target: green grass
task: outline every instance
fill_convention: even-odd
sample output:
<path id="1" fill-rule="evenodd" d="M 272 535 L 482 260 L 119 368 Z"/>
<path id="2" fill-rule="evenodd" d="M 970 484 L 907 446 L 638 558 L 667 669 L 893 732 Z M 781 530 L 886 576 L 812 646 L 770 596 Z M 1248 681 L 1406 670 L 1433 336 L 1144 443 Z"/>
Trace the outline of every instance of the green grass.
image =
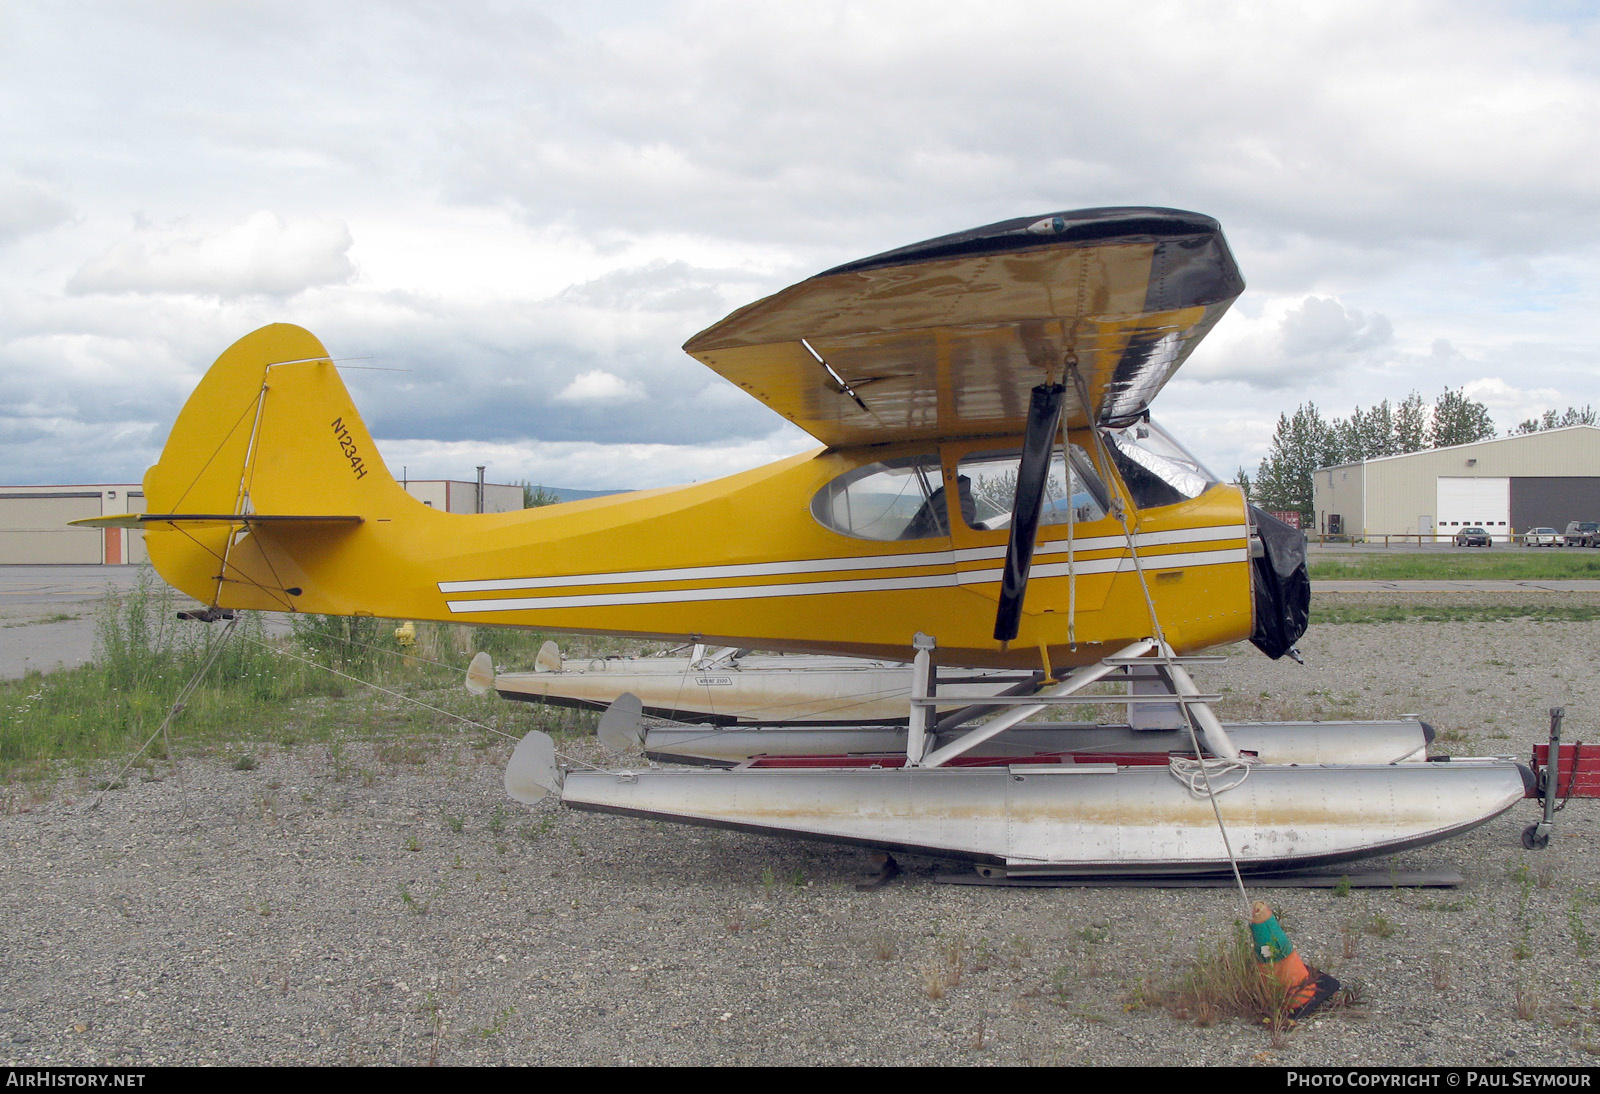
<path id="1" fill-rule="evenodd" d="M 268 639 L 259 616 L 246 612 L 235 633 L 168 732 L 178 752 L 206 751 L 241 742 L 289 745 L 304 741 L 337 742 L 346 739 L 427 738 L 467 731 L 487 739 L 488 732 L 321 669 L 323 664 L 519 737 L 534 726 L 559 736 L 594 731 L 595 714 L 471 695 L 462 685 L 465 663 L 480 636 L 474 628 L 418 624 L 416 648 L 406 653 L 395 645 L 392 622 L 367 618 L 297 617 L 292 639 Z M 103 602 L 97 612 L 95 654 L 89 665 L 0 683 L 0 781 L 50 779 L 69 766 L 129 757 L 157 729 L 176 697 L 219 641 L 224 626 L 177 621 L 175 595 L 147 574 L 129 593 Z M 510 631 L 511 638 L 495 635 L 498 655 L 510 663 L 531 663 L 544 635 Z M 280 655 L 279 650 L 318 662 L 314 665 Z"/>
<path id="2" fill-rule="evenodd" d="M 1477 553 L 1442 552 L 1436 553 L 1400 552 L 1392 554 L 1354 555 L 1316 558 L 1308 565 L 1312 580 L 1545 580 L 1600 578 L 1600 551 L 1577 549 L 1521 549 L 1499 548 Z"/>
<path id="3" fill-rule="evenodd" d="M 1342 598 L 1336 595 L 1313 597 L 1310 620 L 1312 626 L 1334 624 L 1373 624 L 1411 622 L 1491 622 L 1518 619 L 1527 619 L 1544 622 L 1589 622 L 1600 618 L 1600 603 L 1575 603 L 1551 598 L 1550 602 L 1510 604 L 1505 603 L 1471 604 L 1424 602 L 1411 601 L 1381 604 L 1341 602 Z"/>
<path id="4" fill-rule="evenodd" d="M 79 614 L 73 614 L 58 612 L 44 617 L 19 621 L 3 624 L 4 629 L 9 629 L 71 621 L 81 618 Z"/>
<path id="5" fill-rule="evenodd" d="M 1248 928 L 1237 923 L 1231 932 L 1213 945 L 1200 944 L 1195 957 L 1183 971 L 1158 994 L 1158 999 L 1174 1016 L 1192 1021 L 1199 1026 L 1208 1026 L 1222 1018 L 1239 1018 L 1254 1023 L 1266 1023 L 1276 1031 L 1287 1023 L 1288 993 L 1255 958 Z"/>

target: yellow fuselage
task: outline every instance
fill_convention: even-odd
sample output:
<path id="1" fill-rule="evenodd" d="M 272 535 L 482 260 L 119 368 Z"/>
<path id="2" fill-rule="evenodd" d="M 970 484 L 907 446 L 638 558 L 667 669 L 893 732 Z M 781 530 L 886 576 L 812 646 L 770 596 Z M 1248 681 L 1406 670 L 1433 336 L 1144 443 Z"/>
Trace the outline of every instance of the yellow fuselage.
<path id="1" fill-rule="evenodd" d="M 165 579 L 202 602 L 219 607 L 387 617 L 693 640 L 747 647 L 909 659 L 917 631 L 936 638 L 940 663 L 996 667 L 1082 664 L 1154 632 L 1147 590 L 1169 643 L 1186 652 L 1248 638 L 1252 611 L 1245 504 L 1239 490 L 1218 484 L 1187 502 L 1126 512 L 1145 573 L 1141 582 L 1120 522 L 1113 516 L 1070 525 L 1042 527 L 1018 638 L 1005 649 L 991 637 L 1008 531 L 972 527 L 947 499 L 958 497 L 957 469 L 965 455 L 1015 442 L 1004 437 L 825 449 L 711 482 L 497 514 L 450 514 L 418 503 L 389 475 L 336 370 L 314 338 L 299 328 L 275 325 L 243 339 L 220 358 L 183 410 L 145 486 L 151 513 L 303 515 L 312 521 L 235 527 L 181 521 L 146 526 L 150 558 Z M 858 467 L 908 456 L 924 456 L 948 532 L 916 539 L 864 540 L 823 525 L 812 509 L 819 491 Z M 1072 434 L 1116 498 L 1128 495 L 1086 431 Z M 360 517 L 359 523 L 317 523 L 318 517 Z"/>

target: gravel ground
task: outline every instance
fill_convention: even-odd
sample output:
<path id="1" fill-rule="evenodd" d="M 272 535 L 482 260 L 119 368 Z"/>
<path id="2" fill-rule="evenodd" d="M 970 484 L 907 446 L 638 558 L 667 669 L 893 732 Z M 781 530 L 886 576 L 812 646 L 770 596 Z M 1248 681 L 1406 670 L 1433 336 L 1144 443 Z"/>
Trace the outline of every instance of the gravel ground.
<path id="1" fill-rule="evenodd" d="M 547 802 L 529 810 L 503 799 L 503 750 L 451 740 L 437 747 L 352 745 L 259 751 L 255 770 L 235 770 L 233 753 L 184 760 L 180 775 L 149 769 L 89 812 L 87 780 L 65 779 L 46 795 L 10 789 L 0 821 L 7 866 L 0 874 L 0 1055 L 7 1064 L 591 1063 L 1142 1064 L 1593 1064 L 1600 1049 L 1600 807 L 1574 800 L 1547 852 L 1524 852 L 1517 833 L 1536 816 L 1532 802 L 1461 838 L 1392 859 L 1400 869 L 1455 868 L 1468 879 L 1458 890 L 1267 891 L 1304 956 L 1364 989 L 1358 1006 L 1318 1015 L 1281 1037 L 1232 1019 L 1201 1027 L 1158 1008 L 1129 1007 L 1137 982 L 1168 983 L 1199 945 L 1223 940 L 1240 912 L 1238 893 L 1222 890 L 992 889 L 935 884 L 924 862 L 878 891 L 854 890 L 865 861 L 858 851 L 565 811 Z M 1569 738 L 1598 738 L 1593 624 L 1523 622 L 1321 626 L 1304 643 L 1308 666 L 1269 662 L 1250 651 L 1197 672 L 1202 688 L 1223 690 L 1229 716 L 1379 717 L 1422 712 L 1456 753 L 1526 753 L 1546 732 L 1548 706 L 1567 704 Z M 580 741 L 568 750 L 595 760 L 595 745 Z"/>

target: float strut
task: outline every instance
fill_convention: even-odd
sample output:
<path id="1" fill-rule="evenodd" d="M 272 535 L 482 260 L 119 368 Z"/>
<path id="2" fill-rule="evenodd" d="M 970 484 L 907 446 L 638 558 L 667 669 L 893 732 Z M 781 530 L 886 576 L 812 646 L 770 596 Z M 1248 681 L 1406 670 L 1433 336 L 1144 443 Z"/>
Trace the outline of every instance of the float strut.
<path id="1" fill-rule="evenodd" d="M 931 702 L 936 684 L 935 669 L 931 662 L 931 652 L 936 646 L 936 639 L 918 631 L 913 638 L 913 646 L 916 651 L 913 664 L 912 699 L 906 749 L 908 766 L 920 766 L 927 749 L 929 725 L 935 709 Z"/>

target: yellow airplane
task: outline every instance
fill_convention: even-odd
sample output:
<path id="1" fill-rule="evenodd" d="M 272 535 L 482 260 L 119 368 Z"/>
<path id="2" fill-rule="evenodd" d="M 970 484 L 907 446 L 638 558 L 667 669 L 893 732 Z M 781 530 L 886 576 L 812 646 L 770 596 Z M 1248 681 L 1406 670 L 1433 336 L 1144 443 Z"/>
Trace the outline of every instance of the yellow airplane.
<path id="1" fill-rule="evenodd" d="M 1490 818 L 1522 797 L 1525 773 L 1505 762 L 1315 766 L 1259 762 L 1235 746 L 1182 667 L 1186 655 L 1249 638 L 1273 657 L 1293 651 L 1310 600 L 1301 539 L 1217 480 L 1148 417 L 1149 404 L 1244 287 L 1217 222 L 1169 208 L 1110 208 L 1025 217 L 945 236 L 837 267 L 741 309 L 688 341 L 686 351 L 810 433 L 823 448 L 716 481 L 500 514 L 444 514 L 411 499 L 387 471 L 325 348 L 300 327 L 271 325 L 243 338 L 219 357 L 184 407 L 144 485 L 149 513 L 79 522 L 143 527 L 151 561 L 166 580 L 206 605 L 200 617 L 251 609 L 511 625 L 913 662 L 913 685 L 900 756 L 752 758 L 731 771 L 564 772 L 541 733 L 527 736 L 507 772 L 508 792 L 525 801 L 557 790 L 566 805 L 962 857 L 1002 871 L 1039 873 L 1216 871 L 1335 861 L 1437 839 Z M 1032 713 L 1115 674 L 1158 676 L 1190 729 L 1198 768 L 1160 752 L 1099 765 L 1063 745 L 1023 763 L 1016 749 L 985 748 Z M 974 697 L 972 707 L 942 718 L 937 666 L 1033 670 L 1035 696 Z M 639 746 L 638 703 L 619 701 L 600 726 L 608 743 Z M 1218 837 L 1217 816 L 1236 826 L 1234 843 Z"/>
<path id="2" fill-rule="evenodd" d="M 687 351 L 817 437 L 826 448 L 716 481 L 502 514 L 439 513 L 409 497 L 386 469 L 325 348 L 302 328 L 274 324 L 245 337 L 220 356 L 182 410 L 159 460 L 144 479 L 149 513 L 97 521 L 143 527 L 151 561 L 168 582 L 214 609 L 254 609 L 502 624 L 909 660 L 915 631 L 937 636 L 937 664 L 1053 669 L 1090 663 L 1152 631 L 1152 608 L 1168 641 L 1180 654 L 1247 638 L 1253 627 L 1250 520 L 1240 491 L 1215 481 L 1145 417 L 1149 402 L 1244 285 L 1214 220 L 1166 210 L 1111 209 L 1010 221 L 842 266 L 743 309 L 689 341 Z"/>

